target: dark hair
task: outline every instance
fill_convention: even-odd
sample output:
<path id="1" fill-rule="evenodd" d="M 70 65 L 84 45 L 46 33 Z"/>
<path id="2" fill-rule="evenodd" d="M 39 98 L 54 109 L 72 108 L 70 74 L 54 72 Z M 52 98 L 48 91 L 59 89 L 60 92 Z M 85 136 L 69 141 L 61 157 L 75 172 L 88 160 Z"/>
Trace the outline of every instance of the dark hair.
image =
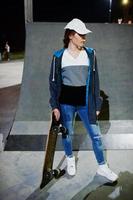
<path id="1" fill-rule="evenodd" d="M 64 32 L 64 37 L 63 41 L 64 45 L 64 48 L 67 48 L 70 40 L 69 37 L 70 34 L 74 34 L 76 32 L 74 30 L 66 29 L 65 34 Z"/>

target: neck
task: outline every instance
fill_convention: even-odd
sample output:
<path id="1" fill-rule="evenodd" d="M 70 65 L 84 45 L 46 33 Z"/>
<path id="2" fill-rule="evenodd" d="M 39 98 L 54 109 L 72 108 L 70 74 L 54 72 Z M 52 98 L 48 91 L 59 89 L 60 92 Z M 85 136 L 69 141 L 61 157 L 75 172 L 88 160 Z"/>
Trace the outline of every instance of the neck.
<path id="1" fill-rule="evenodd" d="M 68 50 L 72 52 L 79 52 L 84 49 L 82 48 L 84 47 L 81 47 L 77 46 L 70 42 L 68 46 Z"/>
<path id="2" fill-rule="evenodd" d="M 78 47 L 70 43 L 69 42 L 68 48 L 68 52 L 75 58 L 77 58 L 81 51 L 82 49 L 83 51 L 83 46 L 82 48 L 78 48 Z"/>

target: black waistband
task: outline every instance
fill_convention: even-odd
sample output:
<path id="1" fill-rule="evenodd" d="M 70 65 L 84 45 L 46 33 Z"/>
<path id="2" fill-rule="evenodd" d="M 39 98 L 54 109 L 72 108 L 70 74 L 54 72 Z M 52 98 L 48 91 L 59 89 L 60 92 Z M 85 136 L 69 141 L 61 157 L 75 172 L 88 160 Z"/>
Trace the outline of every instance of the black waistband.
<path id="1" fill-rule="evenodd" d="M 59 100 L 60 103 L 64 104 L 75 105 L 75 106 L 80 105 L 84 106 L 85 105 L 85 101 L 86 97 L 85 99 L 86 93 L 86 86 L 74 86 L 62 85 L 61 92 Z"/>

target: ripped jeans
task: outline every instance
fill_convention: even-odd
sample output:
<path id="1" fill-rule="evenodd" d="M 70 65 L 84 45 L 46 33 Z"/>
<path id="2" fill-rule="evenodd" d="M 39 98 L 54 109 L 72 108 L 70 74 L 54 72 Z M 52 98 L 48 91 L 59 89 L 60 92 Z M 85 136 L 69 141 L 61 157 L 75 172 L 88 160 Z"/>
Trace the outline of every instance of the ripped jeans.
<path id="1" fill-rule="evenodd" d="M 62 124 L 66 127 L 68 131 L 68 135 L 67 138 L 63 138 L 62 140 L 64 148 L 65 154 L 70 157 L 71 157 L 73 153 L 72 150 L 72 137 L 74 132 L 73 131 L 73 124 L 76 112 L 79 115 L 91 139 L 93 148 L 95 155 L 97 161 L 99 165 L 101 164 L 105 164 L 105 161 L 103 149 L 101 137 L 101 133 L 98 125 L 96 124 L 90 124 L 89 122 L 88 115 L 87 111 L 86 106 L 75 106 L 63 104 L 60 105 L 61 111 Z"/>

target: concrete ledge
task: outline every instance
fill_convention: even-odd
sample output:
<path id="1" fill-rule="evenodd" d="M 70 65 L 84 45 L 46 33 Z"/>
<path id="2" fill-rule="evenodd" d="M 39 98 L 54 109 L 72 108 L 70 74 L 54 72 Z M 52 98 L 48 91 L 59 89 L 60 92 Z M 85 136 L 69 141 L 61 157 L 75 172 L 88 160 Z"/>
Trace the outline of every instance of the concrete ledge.
<path id="1" fill-rule="evenodd" d="M 15 121 L 12 128 L 11 133 L 11 135 L 47 135 L 50 127 L 50 121 Z M 124 134 L 133 133 L 133 120 L 112 120 L 108 121 L 99 121 L 99 125 L 101 129 L 102 134 Z M 81 121 L 76 121 L 75 126 L 75 132 L 80 134 L 81 132 L 86 134 L 86 130 L 84 129 L 83 124 Z"/>
<path id="2" fill-rule="evenodd" d="M 46 141 L 50 126 L 50 121 L 15 121 L 10 135 L 9 136 L 5 144 L 5 150 L 10 151 L 44 151 L 46 143 Z M 133 142 L 132 144 L 133 138 L 133 120 L 112 120 L 110 121 L 100 121 L 99 124 L 103 138 L 103 143 L 104 149 L 133 149 Z M 76 150 L 91 150 L 92 148 L 91 141 L 87 134 L 85 129 L 81 121 L 76 121 L 75 126 L 75 132 L 73 142 L 73 149 Z M 63 150 L 62 144 L 61 135 L 59 135 L 57 141 L 57 143 L 56 150 L 61 151 Z"/>
<path id="3" fill-rule="evenodd" d="M 46 146 L 47 135 L 13 135 L 9 137 L 5 147 L 5 151 L 44 151 Z M 102 140 L 103 138 L 103 146 L 105 150 L 124 150 L 122 149 L 128 150 L 133 149 L 133 134 L 105 134 L 107 135 L 103 135 Z M 92 146 L 90 138 L 87 134 L 75 134 L 73 138 L 73 150 L 78 151 L 92 150 Z M 58 151 L 63 151 L 62 140 L 62 139 L 61 135 L 59 135 L 57 140 L 56 149 Z"/>
<path id="4" fill-rule="evenodd" d="M 11 135 L 47 135 L 48 133 L 48 131 L 50 127 L 50 121 L 15 121 L 12 128 L 10 136 Z"/>

